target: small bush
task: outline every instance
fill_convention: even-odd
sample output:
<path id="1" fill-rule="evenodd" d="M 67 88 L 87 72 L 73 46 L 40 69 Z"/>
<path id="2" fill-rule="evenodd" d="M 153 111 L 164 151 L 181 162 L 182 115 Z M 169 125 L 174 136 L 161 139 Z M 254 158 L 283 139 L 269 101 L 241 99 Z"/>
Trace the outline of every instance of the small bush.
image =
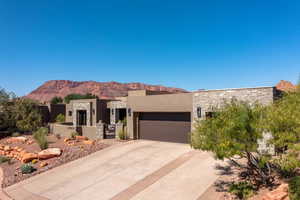
<path id="1" fill-rule="evenodd" d="M 31 162 L 33 164 L 35 164 L 39 161 L 37 159 L 33 159 Z"/>
<path id="2" fill-rule="evenodd" d="M 56 119 L 55 119 L 57 123 L 64 123 L 65 121 L 65 115 L 61 114 L 60 114 L 58 115 L 57 115 Z"/>
<path id="3" fill-rule="evenodd" d="M 14 134 L 13 132 L 11 136 L 13 137 L 17 137 L 21 135 L 19 132 L 14 132 Z"/>
<path id="4" fill-rule="evenodd" d="M 74 139 L 77 137 L 75 136 L 79 136 L 79 133 L 77 132 L 72 132 L 71 134 L 71 138 Z"/>
<path id="5" fill-rule="evenodd" d="M 47 149 L 48 147 L 48 143 L 47 139 L 48 129 L 43 127 L 39 129 L 38 128 L 38 132 L 37 130 L 33 135 L 34 138 L 38 144 L 40 146 L 41 150 Z"/>
<path id="6" fill-rule="evenodd" d="M 22 174 L 29 174 L 37 170 L 31 165 L 29 164 L 23 164 L 20 169 L 21 169 Z"/>
<path id="7" fill-rule="evenodd" d="M 293 177 L 289 182 L 289 194 L 290 200 L 299 200 L 300 198 L 300 176 L 295 176 L 297 177 Z"/>
<path id="8" fill-rule="evenodd" d="M 295 175 L 295 171 L 297 167 L 300 167 L 300 162 L 295 155 L 290 154 L 286 154 L 288 155 L 285 155 L 281 158 L 280 159 L 276 159 L 274 162 L 278 167 L 279 172 L 281 176 L 286 177 L 286 178 L 291 177 Z"/>
<path id="9" fill-rule="evenodd" d="M 246 199 L 250 197 L 254 194 L 255 189 L 254 186 L 249 183 L 250 182 L 242 181 L 244 182 L 234 183 L 231 186 L 230 184 L 229 192 L 235 195 L 240 199 Z"/>
<path id="10" fill-rule="evenodd" d="M 118 134 L 119 139 L 124 140 L 126 140 L 128 137 L 127 132 L 125 127 L 124 129 L 119 131 Z"/>
<path id="11" fill-rule="evenodd" d="M 0 164 L 7 162 L 11 161 L 10 160 L 10 158 L 4 156 L 0 156 Z"/>

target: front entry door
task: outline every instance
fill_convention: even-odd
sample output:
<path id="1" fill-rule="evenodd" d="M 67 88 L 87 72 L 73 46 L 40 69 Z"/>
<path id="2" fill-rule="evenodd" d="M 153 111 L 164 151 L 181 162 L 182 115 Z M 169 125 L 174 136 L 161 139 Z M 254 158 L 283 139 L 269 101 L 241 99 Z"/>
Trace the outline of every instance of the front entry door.
<path id="1" fill-rule="evenodd" d="M 77 125 L 80 126 L 86 126 L 87 124 L 87 114 L 86 110 L 77 110 Z"/>

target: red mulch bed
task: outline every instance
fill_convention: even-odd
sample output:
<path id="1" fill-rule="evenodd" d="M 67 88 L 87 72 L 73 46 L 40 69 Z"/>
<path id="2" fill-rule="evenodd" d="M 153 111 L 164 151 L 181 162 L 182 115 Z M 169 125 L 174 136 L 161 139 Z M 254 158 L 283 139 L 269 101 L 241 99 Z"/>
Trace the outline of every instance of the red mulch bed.
<path id="1" fill-rule="evenodd" d="M 82 142 L 78 142 L 74 145 L 70 146 L 65 143 L 63 138 L 58 139 L 53 135 L 49 135 L 48 138 L 49 144 L 49 148 L 53 147 L 60 148 L 62 152 L 61 156 L 37 162 L 36 164 L 32 164 L 37 170 L 30 174 L 22 174 L 20 168 L 23 163 L 17 160 L 13 159 L 8 163 L 4 163 L 0 164 L 0 167 L 2 167 L 4 174 L 4 178 L 2 187 L 7 187 L 21 181 L 33 176 L 36 175 L 63 164 L 77 159 L 83 157 L 112 145 L 114 143 L 118 143 L 118 141 L 113 141 L 104 143 L 100 140 L 96 140 L 95 144 L 91 145 L 83 144 Z M 9 137 L 0 140 L 0 144 L 6 144 L 13 147 L 17 146 L 22 148 L 30 152 L 39 153 L 37 152 L 41 151 L 37 143 L 35 142 L 29 145 L 24 143 L 16 143 L 8 144 L 6 141 Z M 46 162 L 49 164 L 44 167 L 40 167 L 40 162 Z M 33 140 L 32 136 L 26 136 L 29 140 Z"/>

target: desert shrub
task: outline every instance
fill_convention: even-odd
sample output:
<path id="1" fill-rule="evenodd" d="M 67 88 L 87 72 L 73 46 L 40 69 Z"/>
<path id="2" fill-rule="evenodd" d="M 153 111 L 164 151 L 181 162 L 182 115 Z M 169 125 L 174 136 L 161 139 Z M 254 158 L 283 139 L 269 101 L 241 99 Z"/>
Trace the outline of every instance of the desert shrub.
<path id="1" fill-rule="evenodd" d="M 21 135 L 19 132 L 14 132 L 14 134 L 13 132 L 11 136 L 13 137 L 17 137 Z"/>
<path id="2" fill-rule="evenodd" d="M 71 134 L 71 138 L 74 139 L 75 139 L 76 136 L 79 136 L 79 133 L 77 132 L 72 132 Z"/>
<path id="3" fill-rule="evenodd" d="M 31 162 L 33 164 L 35 164 L 39 161 L 37 159 L 33 159 Z"/>
<path id="4" fill-rule="evenodd" d="M 33 134 L 33 136 L 34 138 L 42 150 L 47 149 L 48 147 L 48 143 L 47 139 L 48 129 L 43 127 L 39 129 Z"/>
<path id="5" fill-rule="evenodd" d="M 244 181 L 242 182 L 234 183 L 230 185 L 229 190 L 230 193 L 234 194 L 237 198 L 242 199 L 246 199 L 250 197 L 254 194 L 255 189 L 253 185 L 248 182 Z"/>
<path id="6" fill-rule="evenodd" d="M 300 167 L 300 162 L 298 158 L 295 155 L 291 154 L 286 154 L 288 155 L 283 155 L 279 158 L 274 160 L 274 162 L 273 162 L 277 167 L 278 171 L 281 176 L 286 178 L 291 177 L 295 175 L 295 172 L 298 167 Z"/>
<path id="7" fill-rule="evenodd" d="M 11 161 L 10 160 L 10 158 L 4 156 L 0 156 L 0 164 L 7 162 Z"/>
<path id="8" fill-rule="evenodd" d="M 60 97 L 59 97 L 56 96 L 52 98 L 50 102 L 52 104 L 56 104 L 63 103 L 63 99 Z"/>
<path id="9" fill-rule="evenodd" d="M 64 123 L 65 121 L 65 115 L 61 114 L 57 115 L 57 116 L 55 120 L 56 122 L 60 123 Z"/>
<path id="10" fill-rule="evenodd" d="M 24 164 L 20 167 L 22 174 L 29 174 L 37 170 L 31 165 L 29 164 Z"/>
<path id="11" fill-rule="evenodd" d="M 14 114 L 16 122 L 16 126 L 19 130 L 24 132 L 27 131 L 34 131 L 38 129 L 42 124 L 42 117 L 39 110 L 38 103 L 32 100 L 28 99 L 19 99 L 15 101 L 14 106 Z"/>
<path id="12" fill-rule="evenodd" d="M 299 200 L 300 198 L 300 176 L 295 176 L 297 177 L 293 177 L 289 182 L 289 196 L 290 200 Z"/>
<path id="13" fill-rule="evenodd" d="M 123 129 L 118 132 L 118 135 L 119 139 L 124 140 L 126 140 L 128 137 L 126 128 Z"/>
<path id="14" fill-rule="evenodd" d="M 71 100 L 82 99 L 98 99 L 98 96 L 88 93 L 86 94 L 80 94 L 72 93 L 74 94 L 70 94 L 64 97 L 64 102 L 66 103 L 70 103 Z"/>

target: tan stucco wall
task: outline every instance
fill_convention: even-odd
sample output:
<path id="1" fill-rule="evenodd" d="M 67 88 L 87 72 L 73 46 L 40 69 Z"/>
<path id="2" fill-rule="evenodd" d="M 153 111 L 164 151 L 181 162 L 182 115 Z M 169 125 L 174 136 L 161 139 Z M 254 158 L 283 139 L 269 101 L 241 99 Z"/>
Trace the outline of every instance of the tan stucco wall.
<path id="1" fill-rule="evenodd" d="M 134 127 L 137 122 L 137 114 L 135 113 L 142 112 L 191 112 L 193 111 L 193 107 L 192 102 L 193 94 L 191 93 L 181 93 L 179 94 L 168 94 L 162 95 L 140 96 L 128 96 L 127 101 L 127 108 L 132 110 L 131 111 L 131 116 L 127 115 L 127 130 L 130 138 L 134 138 Z"/>
<path id="2" fill-rule="evenodd" d="M 76 128 L 72 126 L 64 125 L 60 124 L 56 124 L 52 123 L 54 124 L 50 124 L 50 132 L 54 134 L 58 134 L 63 137 L 70 137 L 73 132 L 76 132 Z"/>

